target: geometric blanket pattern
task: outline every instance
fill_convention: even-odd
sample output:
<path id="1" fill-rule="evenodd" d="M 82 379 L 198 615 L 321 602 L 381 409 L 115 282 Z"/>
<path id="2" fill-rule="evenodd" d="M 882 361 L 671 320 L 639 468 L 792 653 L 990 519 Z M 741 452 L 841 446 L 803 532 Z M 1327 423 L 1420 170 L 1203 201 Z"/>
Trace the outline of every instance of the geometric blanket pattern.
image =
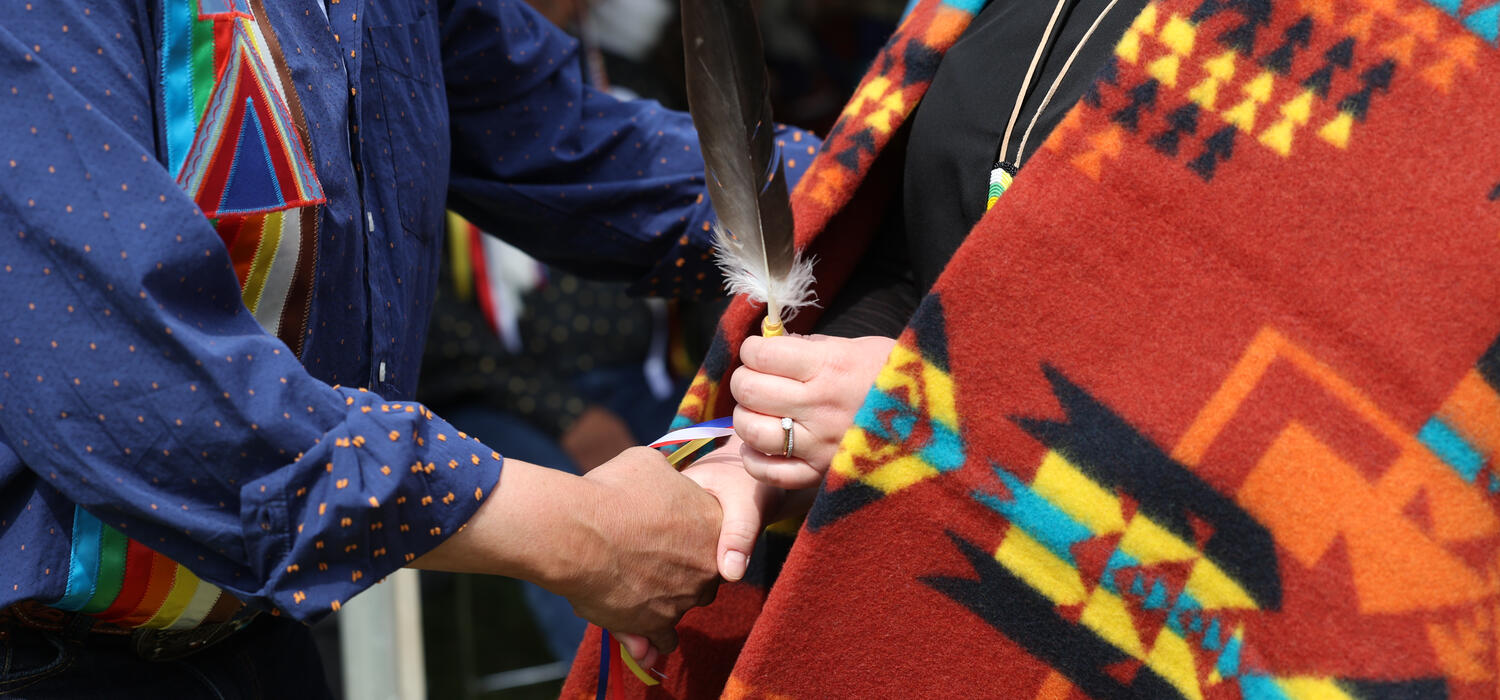
<path id="1" fill-rule="evenodd" d="M 628 697 L 1125 697 L 1294 699 L 1493 697 L 1500 680 L 1500 468 L 1500 219 L 1500 3 L 1493 0 L 1155 0 L 1138 15 L 1087 92 L 966 239 L 907 328 L 846 436 L 807 521 L 785 553 L 758 548 L 745 581 L 721 586 L 718 602 L 686 615 L 660 687 L 625 683 Z M 818 256 L 819 297 L 831 300 L 892 196 L 901 159 L 887 157 L 946 50 L 984 3 L 919 0 L 883 50 L 793 195 L 799 245 Z M 732 303 L 680 419 L 694 422 L 729 413 L 731 399 L 719 390 L 762 310 L 740 298 Z M 590 633 L 563 696 L 589 697 L 597 679 L 597 633 Z M 812 309 L 791 324 L 801 333 L 817 322 Z"/>

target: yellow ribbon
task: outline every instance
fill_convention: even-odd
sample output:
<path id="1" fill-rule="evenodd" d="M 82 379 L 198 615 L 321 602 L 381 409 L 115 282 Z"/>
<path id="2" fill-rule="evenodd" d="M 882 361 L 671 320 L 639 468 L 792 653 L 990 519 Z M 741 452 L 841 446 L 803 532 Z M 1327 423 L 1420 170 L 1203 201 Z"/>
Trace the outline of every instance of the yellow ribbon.
<path id="1" fill-rule="evenodd" d="M 620 656 L 628 669 L 644 684 L 648 686 L 654 686 L 659 685 L 659 681 L 653 677 L 640 667 L 638 663 L 627 651 L 624 644 L 622 642 L 619 646 Z"/>

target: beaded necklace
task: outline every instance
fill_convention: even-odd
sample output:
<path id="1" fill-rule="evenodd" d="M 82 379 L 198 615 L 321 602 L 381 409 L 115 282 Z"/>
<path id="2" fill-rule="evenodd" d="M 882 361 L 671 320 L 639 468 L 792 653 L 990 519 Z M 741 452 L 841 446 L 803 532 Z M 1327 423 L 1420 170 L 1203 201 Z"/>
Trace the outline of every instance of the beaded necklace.
<path id="1" fill-rule="evenodd" d="M 1018 171 L 1027 142 L 1040 116 L 1044 112 L 1078 54 L 1103 20 L 1119 1 L 1111 0 L 1093 22 L 1070 54 L 1031 118 L 1013 155 L 1008 157 L 1010 139 L 1026 96 L 1030 93 L 1037 68 L 1043 55 L 1055 41 L 1054 33 L 1058 19 L 1068 0 L 1058 0 L 1048 24 L 1033 56 L 997 150 L 994 163 L 989 176 L 986 211 L 992 208 L 1004 192 L 1011 186 Z"/>

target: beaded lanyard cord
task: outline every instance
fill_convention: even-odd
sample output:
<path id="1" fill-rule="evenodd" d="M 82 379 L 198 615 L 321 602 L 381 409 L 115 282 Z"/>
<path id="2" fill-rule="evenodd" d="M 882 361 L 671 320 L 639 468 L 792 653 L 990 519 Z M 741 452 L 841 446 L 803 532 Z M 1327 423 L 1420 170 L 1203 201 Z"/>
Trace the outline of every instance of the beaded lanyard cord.
<path id="1" fill-rule="evenodd" d="M 1068 0 L 1058 0 L 1043 36 L 1035 51 L 998 148 L 989 178 L 986 211 L 992 208 L 1004 192 L 1011 186 L 1018 171 L 1027 142 L 1040 116 L 1044 112 L 1081 49 L 1086 44 L 1104 18 L 1119 1 L 1111 0 L 1093 22 L 1070 54 L 1031 118 L 1013 155 L 1008 157 L 1010 139 L 1023 104 L 1031 89 L 1036 70 L 1044 53 L 1053 43 L 1057 21 Z"/>

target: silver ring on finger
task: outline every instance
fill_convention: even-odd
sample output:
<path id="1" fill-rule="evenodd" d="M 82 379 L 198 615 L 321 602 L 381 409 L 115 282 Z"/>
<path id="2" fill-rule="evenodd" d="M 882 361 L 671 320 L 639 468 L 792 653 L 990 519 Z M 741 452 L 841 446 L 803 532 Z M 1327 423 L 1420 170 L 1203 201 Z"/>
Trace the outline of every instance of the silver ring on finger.
<path id="1" fill-rule="evenodd" d="M 781 417 L 781 428 L 783 429 L 785 437 L 782 457 L 791 458 L 794 447 L 794 443 L 793 420 L 789 417 Z"/>

